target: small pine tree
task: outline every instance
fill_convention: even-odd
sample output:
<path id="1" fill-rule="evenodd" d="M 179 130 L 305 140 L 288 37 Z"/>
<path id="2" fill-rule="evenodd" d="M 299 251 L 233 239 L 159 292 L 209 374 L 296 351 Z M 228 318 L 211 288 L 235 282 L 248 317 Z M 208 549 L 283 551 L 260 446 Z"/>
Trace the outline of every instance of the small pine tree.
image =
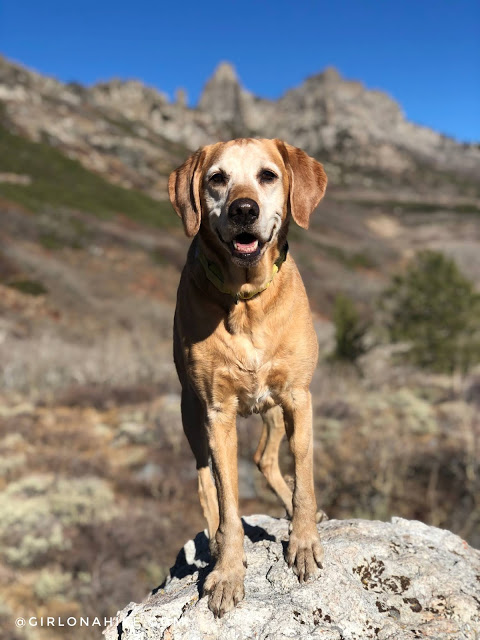
<path id="1" fill-rule="evenodd" d="M 335 340 L 336 344 L 334 354 L 337 359 L 355 362 L 359 356 L 365 353 L 364 338 L 367 329 L 361 320 L 358 312 L 351 299 L 343 295 L 338 295 L 335 300 L 333 315 L 333 319 L 335 327 Z"/>
<path id="2" fill-rule="evenodd" d="M 404 274 L 394 276 L 391 284 L 383 296 L 382 305 L 387 314 L 387 326 L 392 342 L 403 341 L 412 344 L 408 355 L 416 365 L 441 372 L 467 371 L 473 364 L 480 362 L 480 295 L 475 292 L 473 284 L 462 274 L 453 260 L 438 252 L 428 250 L 420 252 L 408 267 Z"/>

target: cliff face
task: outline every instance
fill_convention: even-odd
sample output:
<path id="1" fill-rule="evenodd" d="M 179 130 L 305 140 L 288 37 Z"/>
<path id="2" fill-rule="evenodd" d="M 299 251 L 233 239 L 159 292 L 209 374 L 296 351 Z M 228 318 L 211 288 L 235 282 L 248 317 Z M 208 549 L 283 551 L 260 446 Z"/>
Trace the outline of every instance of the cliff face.
<path id="1" fill-rule="evenodd" d="M 46 141 L 115 183 L 143 190 L 158 198 L 165 197 L 165 175 L 183 159 L 189 151 L 216 140 L 242 136 L 280 137 L 329 162 L 336 173 L 348 172 L 350 181 L 376 171 L 422 186 L 423 176 L 418 175 L 420 167 L 453 175 L 462 181 L 473 181 L 480 173 L 480 149 L 474 145 L 462 145 L 429 129 L 412 124 L 405 119 L 398 104 L 382 92 L 367 90 L 361 83 L 344 80 L 332 67 L 310 78 L 275 101 L 259 98 L 243 88 L 233 68 L 227 63 L 220 64 L 211 79 L 207 82 L 197 108 L 187 108 L 183 94 L 173 103 L 164 94 L 137 81 L 113 80 L 87 88 L 74 83 L 63 84 L 0 58 L 0 101 L 4 103 L 4 118 L 10 127 L 30 139 Z"/>
<path id="2" fill-rule="evenodd" d="M 382 91 L 368 90 L 359 82 L 344 80 L 334 68 L 328 68 L 323 72 L 309 78 L 298 87 L 289 91 L 277 101 L 259 99 L 242 88 L 232 67 L 224 63 L 217 68 L 213 77 L 207 84 L 199 104 L 199 109 L 214 116 L 220 122 L 227 123 L 242 134 L 261 135 L 267 137 L 279 137 L 305 149 L 313 155 L 327 156 L 331 160 L 344 166 L 400 173 L 411 170 L 420 162 L 441 170 L 472 173 L 480 171 L 480 152 L 478 148 L 466 147 L 427 128 L 416 125 L 406 120 L 399 105 Z"/>
<path id="3" fill-rule="evenodd" d="M 337 640 L 412 640 L 416 638 L 475 640 L 480 632 L 480 553 L 452 533 L 412 521 L 394 518 L 391 523 L 357 520 L 326 522 L 318 525 L 325 548 L 324 565 L 317 579 L 301 585 L 286 565 L 283 555 L 288 533 L 288 522 L 264 516 L 244 517 L 245 543 L 248 565 L 245 584 L 245 600 L 221 619 L 216 620 L 208 609 L 206 599 L 200 597 L 203 583 L 208 572 L 208 544 L 204 533 L 185 544 L 165 585 L 150 595 L 140 604 L 131 603 L 120 612 L 105 633 L 106 640 L 144 640 L 153 637 L 169 640 L 232 640 L 242 638 L 274 639 L 295 638 Z"/>

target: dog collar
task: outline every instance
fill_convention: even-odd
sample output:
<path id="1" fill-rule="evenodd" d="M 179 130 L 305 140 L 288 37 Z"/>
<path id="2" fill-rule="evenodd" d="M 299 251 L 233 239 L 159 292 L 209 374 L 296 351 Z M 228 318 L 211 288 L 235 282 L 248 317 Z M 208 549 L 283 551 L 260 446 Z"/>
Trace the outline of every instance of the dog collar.
<path id="1" fill-rule="evenodd" d="M 225 286 L 222 273 L 217 264 L 208 260 L 204 253 L 200 250 L 197 251 L 197 256 L 204 270 L 206 276 L 211 283 L 220 291 L 233 297 L 236 303 L 240 300 L 249 300 L 267 289 L 273 280 L 275 275 L 279 270 L 281 266 L 285 261 L 288 253 L 288 242 L 285 242 L 279 256 L 273 265 L 271 278 L 260 288 L 248 293 L 234 292 Z"/>

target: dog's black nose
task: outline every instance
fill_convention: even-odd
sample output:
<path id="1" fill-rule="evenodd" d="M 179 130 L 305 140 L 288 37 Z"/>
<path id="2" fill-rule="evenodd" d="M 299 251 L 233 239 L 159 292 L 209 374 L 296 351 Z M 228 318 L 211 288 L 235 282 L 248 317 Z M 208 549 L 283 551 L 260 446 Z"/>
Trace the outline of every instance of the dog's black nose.
<path id="1" fill-rule="evenodd" d="M 238 198 L 231 203 L 228 210 L 228 217 L 240 225 L 247 225 L 253 223 L 259 216 L 259 206 L 253 199 L 247 198 Z"/>

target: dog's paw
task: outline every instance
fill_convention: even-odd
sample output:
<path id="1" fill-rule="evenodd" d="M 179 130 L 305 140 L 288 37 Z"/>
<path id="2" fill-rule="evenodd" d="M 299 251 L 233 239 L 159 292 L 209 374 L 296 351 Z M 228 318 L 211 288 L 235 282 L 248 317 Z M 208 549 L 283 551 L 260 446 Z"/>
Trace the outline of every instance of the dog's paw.
<path id="1" fill-rule="evenodd" d="M 216 568 L 209 574 L 205 582 L 204 589 L 204 594 L 209 594 L 208 605 L 215 616 L 221 618 L 226 613 L 235 607 L 244 597 L 244 581 L 245 571 L 242 564 L 241 568 L 230 569 Z"/>
<path id="2" fill-rule="evenodd" d="M 294 530 L 291 532 L 286 557 L 287 562 L 289 567 L 292 567 L 300 582 L 305 582 L 318 574 L 318 568 L 322 566 L 323 556 L 323 549 L 317 532 L 315 528 L 310 534 L 296 534 Z"/>

